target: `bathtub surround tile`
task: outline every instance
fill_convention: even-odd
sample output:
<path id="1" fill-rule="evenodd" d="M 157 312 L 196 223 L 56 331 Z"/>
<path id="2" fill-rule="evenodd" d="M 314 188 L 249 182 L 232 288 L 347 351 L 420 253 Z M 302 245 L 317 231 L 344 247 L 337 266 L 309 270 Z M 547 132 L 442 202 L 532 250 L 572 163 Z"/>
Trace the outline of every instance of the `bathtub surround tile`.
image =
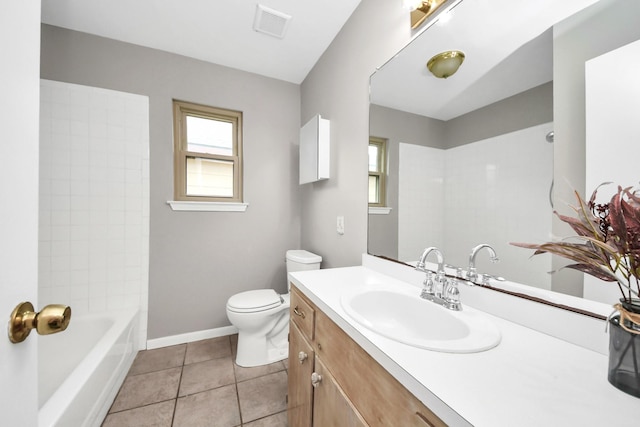
<path id="1" fill-rule="evenodd" d="M 238 394 L 243 423 L 253 421 L 275 413 L 281 412 L 286 410 L 287 381 L 287 374 L 283 371 L 238 383 Z"/>
<path id="2" fill-rule="evenodd" d="M 223 358 L 219 358 L 187 365 L 184 366 L 180 385 L 179 396 L 185 396 L 235 383 L 233 364 L 231 356 Z"/>
<path id="3" fill-rule="evenodd" d="M 39 240 L 47 249 L 42 252 L 39 289 L 50 288 L 38 298 L 41 305 L 66 301 L 73 306 L 74 315 L 138 307 L 144 312 L 143 299 L 148 297 L 148 248 L 149 177 L 148 156 L 149 146 L 148 97 L 104 89 L 47 80 L 41 80 L 41 93 L 56 93 L 56 96 L 41 97 L 40 155 L 39 182 L 39 216 L 44 219 L 39 230 Z M 141 273 L 127 293 L 122 290 L 125 270 L 135 262 Z M 147 316 L 140 315 L 140 331 L 147 333 Z M 106 266 L 107 257 L 115 257 L 124 261 Z M 126 202 L 136 198 L 138 206 Z M 141 337 L 141 346 L 146 340 L 146 335 Z"/>
<path id="4" fill-rule="evenodd" d="M 186 344 L 179 345 L 150 350 L 140 351 L 137 355 L 131 368 L 130 367 L 129 375 L 135 375 L 168 369 L 169 368 L 180 367 L 184 364 L 185 356 Z"/>
<path id="5" fill-rule="evenodd" d="M 125 426 L 148 427 L 171 427 L 175 408 L 175 399 L 163 402 L 115 413 L 108 414 L 101 427 L 121 427 Z"/>
<path id="6" fill-rule="evenodd" d="M 237 382 L 240 382 L 260 377 L 266 375 L 281 371 L 285 369 L 284 363 L 280 361 L 271 364 L 262 366 L 254 367 L 240 367 L 234 363 L 234 368 Z"/>
<path id="7" fill-rule="evenodd" d="M 189 396 L 178 398 L 174 419 L 173 427 L 211 426 L 228 427 L 232 427 L 240 425 L 240 417 L 238 407 L 238 402 L 235 385 L 230 385 Z"/>
<path id="8" fill-rule="evenodd" d="M 193 342 L 187 344 L 187 350 L 185 360 L 185 364 L 195 363 L 217 358 L 226 357 L 231 356 L 231 345 L 229 336 L 223 336 L 225 337 L 220 337 Z"/>
<path id="9" fill-rule="evenodd" d="M 178 367 L 150 373 L 130 376 L 126 378 L 110 411 L 111 412 L 116 412 L 176 398 L 177 395 L 182 368 Z"/>

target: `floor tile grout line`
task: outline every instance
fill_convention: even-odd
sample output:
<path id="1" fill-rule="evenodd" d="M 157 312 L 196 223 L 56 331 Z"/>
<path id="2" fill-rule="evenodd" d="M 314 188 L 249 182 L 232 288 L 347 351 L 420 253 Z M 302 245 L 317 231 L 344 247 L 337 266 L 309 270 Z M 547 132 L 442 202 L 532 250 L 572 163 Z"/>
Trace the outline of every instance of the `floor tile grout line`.
<path id="1" fill-rule="evenodd" d="M 284 372 L 288 374 L 287 369 L 283 368 L 276 371 L 268 372 L 252 377 L 240 380 L 236 380 L 236 383 L 242 383 L 260 378 L 277 373 L 281 372 L 285 371 Z M 234 374 L 235 376 L 235 372 L 234 370 Z"/>
<path id="2" fill-rule="evenodd" d="M 183 359 L 183 363 L 181 367 L 181 371 L 177 389 L 176 392 L 175 402 L 173 410 L 171 422 L 171 427 L 174 423 L 177 410 L 179 395 L 182 379 L 184 372 L 184 361 L 186 357 L 186 346 L 185 348 L 185 355 Z"/>
<path id="3" fill-rule="evenodd" d="M 151 374 L 169 370 L 178 368 L 182 368 L 185 366 L 183 365 L 177 365 L 175 366 L 165 367 L 160 369 L 144 372 L 133 374 L 128 374 L 125 376 L 125 380 L 129 378 L 136 377 L 143 375 Z"/>
<path id="4" fill-rule="evenodd" d="M 258 371 L 256 376 L 252 376 L 250 373 L 248 378 L 239 380 L 238 372 L 243 368 L 235 364 L 235 359 L 233 349 L 233 336 L 228 336 L 226 342 L 229 350 L 228 356 L 216 357 L 212 357 L 198 362 L 204 362 L 217 359 L 229 358 L 232 365 L 233 383 L 225 384 L 203 390 L 180 397 L 180 389 L 185 373 L 185 367 L 188 366 L 187 361 L 187 355 L 189 348 L 189 343 L 186 343 L 182 355 L 182 365 L 169 367 L 164 368 L 127 376 L 128 377 L 134 377 L 140 375 L 154 373 L 172 369 L 180 368 L 180 374 L 178 380 L 178 385 L 176 391 L 175 398 L 168 399 L 141 405 L 136 407 L 108 413 L 107 416 L 111 414 L 115 414 L 131 410 L 147 407 L 153 405 L 172 401 L 174 402 L 173 411 L 171 415 L 171 427 L 176 421 L 177 409 L 178 401 L 183 397 L 188 397 L 220 388 L 233 385 L 235 389 L 238 408 L 238 414 L 240 418 L 240 423 L 237 427 L 247 426 L 243 419 L 239 393 L 239 384 L 258 379 L 283 372 L 288 376 L 288 371 L 285 360 L 278 361 L 274 371 L 266 372 L 262 371 Z M 251 420 L 251 422 L 256 421 L 286 412 L 286 408 L 284 411 L 277 412 L 273 414 L 269 414 L 255 420 Z"/>
<path id="5" fill-rule="evenodd" d="M 121 413 L 137 409 L 151 406 L 162 403 L 168 402 L 174 400 L 178 400 L 174 398 L 170 398 L 170 399 L 161 400 L 156 402 L 153 402 L 134 407 L 108 413 L 107 416 Z"/>
<path id="6" fill-rule="evenodd" d="M 240 421 L 240 426 L 244 426 L 244 422 L 242 414 L 242 410 L 240 404 L 240 399 L 239 394 L 237 381 L 235 384 L 236 396 L 238 404 L 238 410 Z"/>
<path id="7" fill-rule="evenodd" d="M 238 380 L 235 360 L 233 354 L 233 346 L 231 336 L 229 336 L 229 345 L 231 356 L 231 360 L 234 379 L 234 385 L 236 393 L 236 398 L 238 407 L 238 411 L 240 422 L 239 426 L 241 427 L 244 425 L 241 406 L 240 403 L 240 399 L 238 387 Z"/>

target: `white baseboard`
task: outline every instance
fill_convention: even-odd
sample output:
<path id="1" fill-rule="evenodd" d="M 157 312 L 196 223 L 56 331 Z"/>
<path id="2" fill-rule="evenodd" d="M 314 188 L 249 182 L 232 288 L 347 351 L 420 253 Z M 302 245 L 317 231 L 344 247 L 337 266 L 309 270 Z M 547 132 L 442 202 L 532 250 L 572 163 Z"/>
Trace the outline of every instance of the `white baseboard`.
<path id="1" fill-rule="evenodd" d="M 236 334 L 239 330 L 234 326 L 228 326 L 224 327 L 176 335 L 147 340 L 147 348 L 148 350 L 181 344 L 229 335 Z"/>

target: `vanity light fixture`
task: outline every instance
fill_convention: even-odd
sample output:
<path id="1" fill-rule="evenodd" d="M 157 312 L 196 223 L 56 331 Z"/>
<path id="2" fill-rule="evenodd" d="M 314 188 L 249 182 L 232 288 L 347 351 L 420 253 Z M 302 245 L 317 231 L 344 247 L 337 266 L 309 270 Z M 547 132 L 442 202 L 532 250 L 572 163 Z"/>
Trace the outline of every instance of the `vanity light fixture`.
<path id="1" fill-rule="evenodd" d="M 431 58 L 427 63 L 427 67 L 435 77 L 442 78 L 447 78 L 456 73 L 465 58 L 465 53 L 455 50 L 453 51 L 447 51 L 439 53 Z"/>
<path id="2" fill-rule="evenodd" d="M 448 0 L 403 0 L 403 4 L 405 8 L 411 11 L 410 18 L 411 29 L 416 29 L 441 6 Z"/>

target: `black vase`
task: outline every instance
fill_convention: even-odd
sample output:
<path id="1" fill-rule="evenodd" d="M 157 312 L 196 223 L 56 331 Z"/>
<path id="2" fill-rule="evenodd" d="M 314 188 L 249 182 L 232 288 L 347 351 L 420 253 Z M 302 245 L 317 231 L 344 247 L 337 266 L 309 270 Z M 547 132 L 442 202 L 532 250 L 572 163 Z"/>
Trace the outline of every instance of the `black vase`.
<path id="1" fill-rule="evenodd" d="M 609 366 L 608 379 L 611 384 L 622 391 L 636 397 L 640 397 L 640 335 L 632 333 L 624 329 L 620 325 L 620 317 L 617 315 L 610 319 L 609 324 L 610 343 L 609 344 Z M 630 329 L 634 329 L 628 321 L 626 325 Z"/>

